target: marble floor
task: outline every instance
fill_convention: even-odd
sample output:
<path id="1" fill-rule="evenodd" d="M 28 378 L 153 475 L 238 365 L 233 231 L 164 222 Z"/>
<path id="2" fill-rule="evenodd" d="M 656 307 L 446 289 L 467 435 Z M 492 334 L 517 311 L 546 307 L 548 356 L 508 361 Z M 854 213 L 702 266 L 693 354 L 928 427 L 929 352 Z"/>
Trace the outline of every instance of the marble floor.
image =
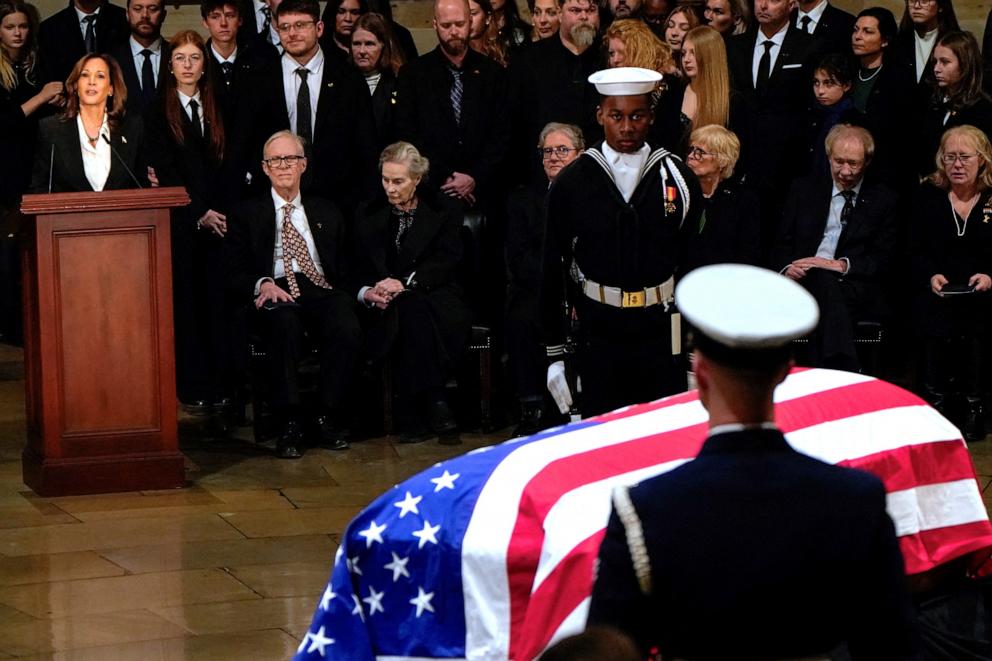
<path id="1" fill-rule="evenodd" d="M 349 452 L 311 451 L 300 461 L 278 460 L 251 442 L 251 429 L 240 429 L 230 439 L 211 438 L 197 419 L 180 418 L 181 447 L 187 458 L 187 489 L 53 498 L 36 497 L 22 482 L 20 457 L 25 437 L 23 384 L 20 352 L 0 344 L 0 659 L 143 660 L 290 659 L 306 630 L 330 570 L 338 539 L 348 521 L 368 502 L 398 482 L 445 458 L 505 439 L 506 433 L 487 436 L 464 434 L 462 447 L 441 447 L 436 441 L 405 447 L 386 437 L 357 442 Z"/>
<path id="2" fill-rule="evenodd" d="M 241 429 L 232 439 L 212 439 L 195 419 L 180 419 L 182 448 L 187 458 L 188 489 L 56 498 L 38 498 L 22 483 L 20 459 L 25 433 L 21 353 L 0 344 L 0 659 L 143 660 L 289 659 L 303 635 L 327 577 L 339 536 L 350 518 L 369 501 L 403 479 L 447 457 L 504 439 L 505 435 L 464 435 L 465 445 L 453 448 L 432 444 L 400 446 L 387 437 L 357 442 L 349 452 L 310 451 L 301 461 L 278 461 L 249 441 L 250 429 Z M 987 506 L 992 500 L 992 444 L 992 440 L 971 447 Z"/>

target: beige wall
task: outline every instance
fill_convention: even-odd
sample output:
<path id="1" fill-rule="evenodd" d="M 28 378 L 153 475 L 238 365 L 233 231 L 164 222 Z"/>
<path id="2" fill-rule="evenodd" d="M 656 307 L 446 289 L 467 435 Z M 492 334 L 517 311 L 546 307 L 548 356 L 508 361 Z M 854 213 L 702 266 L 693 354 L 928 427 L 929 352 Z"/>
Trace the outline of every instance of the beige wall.
<path id="1" fill-rule="evenodd" d="M 397 0 L 392 3 L 395 18 L 411 30 L 421 52 L 430 49 L 436 43 L 430 23 L 431 0 Z M 986 17 L 992 4 L 992 0 L 984 1 L 971 0 L 955 3 L 956 12 L 963 28 L 972 31 L 981 40 Z M 171 34 L 179 30 L 190 28 L 201 29 L 198 5 L 188 5 L 178 8 L 169 6 L 169 12 L 164 29 L 164 34 Z M 851 0 L 830 0 L 838 6 L 853 13 L 867 6 L 880 5 L 890 8 L 895 14 L 898 21 L 901 16 L 904 4 L 896 0 L 879 0 L 875 2 Z M 65 7 L 68 0 L 34 0 L 43 17 L 47 16 Z M 526 2 L 519 2 L 520 6 L 525 6 Z M 114 0 L 122 4 L 125 0 Z"/>

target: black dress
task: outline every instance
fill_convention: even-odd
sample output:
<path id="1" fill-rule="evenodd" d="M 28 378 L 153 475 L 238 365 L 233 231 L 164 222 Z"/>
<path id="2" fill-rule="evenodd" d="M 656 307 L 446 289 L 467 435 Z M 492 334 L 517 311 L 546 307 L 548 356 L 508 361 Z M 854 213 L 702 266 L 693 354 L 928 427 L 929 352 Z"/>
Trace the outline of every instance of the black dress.
<path id="1" fill-rule="evenodd" d="M 722 182 L 709 198 L 702 198 L 704 210 L 697 231 L 689 230 L 685 263 L 679 274 L 683 275 L 697 268 L 711 264 L 728 263 L 758 264 L 760 257 L 760 209 L 758 195 L 742 185 Z"/>
<path id="2" fill-rule="evenodd" d="M 10 91 L 0 85 L 0 126 L 4 127 L 5 136 L 4 145 L 4 156 L 0 161 L 0 213 L 9 208 L 15 207 L 30 182 L 30 169 L 33 158 L 37 129 L 37 117 L 41 109 L 31 116 L 25 116 L 20 106 L 37 94 L 40 86 L 36 77 L 29 78 L 22 67 L 16 65 L 17 84 Z"/>

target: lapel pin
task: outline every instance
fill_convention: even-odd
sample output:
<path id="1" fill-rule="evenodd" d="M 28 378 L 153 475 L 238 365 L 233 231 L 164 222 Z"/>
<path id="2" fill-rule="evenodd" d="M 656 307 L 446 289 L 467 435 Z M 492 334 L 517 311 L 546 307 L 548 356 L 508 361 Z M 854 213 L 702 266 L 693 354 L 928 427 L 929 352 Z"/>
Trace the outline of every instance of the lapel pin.
<path id="1" fill-rule="evenodd" d="M 328 84 L 327 82 L 327 87 L 329 88 L 333 88 L 334 84 L 333 82 L 329 82 Z"/>
<path id="2" fill-rule="evenodd" d="M 122 136 L 121 139 L 124 144 L 128 144 L 127 143 L 126 137 Z"/>
<path id="3" fill-rule="evenodd" d="M 316 225 L 318 229 L 322 229 L 322 223 L 318 222 Z"/>

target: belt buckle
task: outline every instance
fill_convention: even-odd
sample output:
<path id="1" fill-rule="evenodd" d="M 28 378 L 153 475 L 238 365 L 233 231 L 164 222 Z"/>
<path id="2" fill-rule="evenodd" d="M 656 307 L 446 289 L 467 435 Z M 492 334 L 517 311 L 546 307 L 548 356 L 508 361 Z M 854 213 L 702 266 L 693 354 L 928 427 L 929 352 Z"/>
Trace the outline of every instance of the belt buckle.
<path id="1" fill-rule="evenodd" d="M 622 298 L 621 307 L 625 308 L 636 307 L 645 307 L 645 300 L 646 296 L 644 291 L 636 291 L 632 292 L 622 291 Z"/>

